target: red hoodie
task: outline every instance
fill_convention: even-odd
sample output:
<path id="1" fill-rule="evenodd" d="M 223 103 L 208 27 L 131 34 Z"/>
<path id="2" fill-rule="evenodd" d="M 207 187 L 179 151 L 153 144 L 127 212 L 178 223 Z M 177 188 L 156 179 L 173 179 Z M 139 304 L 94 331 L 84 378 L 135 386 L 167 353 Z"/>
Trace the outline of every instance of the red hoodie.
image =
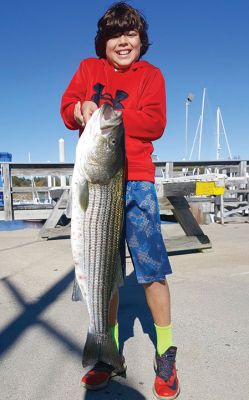
<path id="1" fill-rule="evenodd" d="M 71 81 L 62 98 L 61 109 L 61 114 L 65 124 L 71 130 L 79 129 L 81 135 L 82 129 L 74 119 L 74 109 L 75 105 L 79 100 L 82 103 L 86 100 L 94 101 L 99 107 L 105 102 L 109 102 L 117 109 L 122 111 L 125 131 L 125 143 L 127 163 L 126 180 L 135 180 L 154 181 L 155 168 L 152 161 L 151 156 L 153 149 L 152 141 L 161 137 L 163 133 L 166 123 L 166 108 L 165 81 L 159 69 L 145 61 L 136 61 L 127 71 L 115 70 L 113 66 L 105 59 L 90 58 L 82 61 Z"/>

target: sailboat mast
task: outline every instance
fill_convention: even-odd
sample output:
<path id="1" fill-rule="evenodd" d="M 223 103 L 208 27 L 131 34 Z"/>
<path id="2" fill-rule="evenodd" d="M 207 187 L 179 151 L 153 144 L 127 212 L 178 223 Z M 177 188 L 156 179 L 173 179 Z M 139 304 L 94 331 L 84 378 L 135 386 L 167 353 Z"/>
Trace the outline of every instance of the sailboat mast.
<path id="1" fill-rule="evenodd" d="M 201 152 L 202 136 L 203 120 L 204 110 L 205 98 L 206 88 L 204 88 L 202 102 L 202 109 L 201 113 L 200 130 L 199 143 L 198 160 L 200 160 Z"/>
<path id="2" fill-rule="evenodd" d="M 219 111 L 220 120 L 222 125 L 222 126 L 226 142 L 229 155 L 229 158 L 232 159 L 232 155 L 230 147 L 227 136 L 223 120 L 222 115 L 220 109 Z"/>
<path id="3" fill-rule="evenodd" d="M 217 121 L 217 137 L 216 154 L 216 160 L 219 160 L 220 158 L 220 152 L 221 148 L 220 143 L 220 109 L 218 106 L 216 115 Z"/>

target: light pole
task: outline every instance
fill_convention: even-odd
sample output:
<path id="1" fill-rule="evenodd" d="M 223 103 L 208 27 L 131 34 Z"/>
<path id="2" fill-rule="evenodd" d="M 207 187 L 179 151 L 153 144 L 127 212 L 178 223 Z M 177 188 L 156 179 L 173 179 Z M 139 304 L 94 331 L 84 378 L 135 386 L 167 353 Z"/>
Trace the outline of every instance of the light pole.
<path id="1" fill-rule="evenodd" d="M 185 107 L 185 160 L 187 160 L 188 152 L 188 110 L 189 104 L 193 101 L 194 95 L 191 93 L 189 93 L 186 100 Z"/>

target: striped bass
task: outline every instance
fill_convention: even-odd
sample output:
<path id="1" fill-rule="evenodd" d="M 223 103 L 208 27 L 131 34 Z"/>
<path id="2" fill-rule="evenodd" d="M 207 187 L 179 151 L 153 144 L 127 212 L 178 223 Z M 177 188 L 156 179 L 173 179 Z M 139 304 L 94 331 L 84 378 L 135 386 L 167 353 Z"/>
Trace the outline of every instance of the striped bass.
<path id="1" fill-rule="evenodd" d="M 122 119 L 122 113 L 115 110 L 107 103 L 94 112 L 78 142 L 76 150 L 76 159 L 73 174 L 71 191 L 72 193 L 71 244 L 75 270 L 75 282 L 73 296 L 73 300 L 85 299 L 89 315 L 89 327 L 83 353 L 82 363 L 84 367 L 99 361 L 107 363 L 117 368 L 123 369 L 123 363 L 110 334 L 108 326 L 109 305 L 112 295 L 123 280 L 120 253 L 120 244 L 123 222 L 124 203 L 123 199 L 124 177 L 124 133 Z"/>

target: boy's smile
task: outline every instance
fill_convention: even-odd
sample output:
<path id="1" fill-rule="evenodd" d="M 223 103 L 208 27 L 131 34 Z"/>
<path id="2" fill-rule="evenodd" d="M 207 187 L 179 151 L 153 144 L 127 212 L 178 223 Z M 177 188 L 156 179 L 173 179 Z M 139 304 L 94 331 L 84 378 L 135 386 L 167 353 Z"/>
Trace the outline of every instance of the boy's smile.
<path id="1" fill-rule="evenodd" d="M 123 32 L 120 36 L 109 39 L 106 44 L 106 55 L 108 62 L 118 69 L 125 69 L 131 67 L 129 66 L 139 59 L 141 50 L 141 42 L 139 34 L 137 31 L 130 31 L 128 32 Z"/>

